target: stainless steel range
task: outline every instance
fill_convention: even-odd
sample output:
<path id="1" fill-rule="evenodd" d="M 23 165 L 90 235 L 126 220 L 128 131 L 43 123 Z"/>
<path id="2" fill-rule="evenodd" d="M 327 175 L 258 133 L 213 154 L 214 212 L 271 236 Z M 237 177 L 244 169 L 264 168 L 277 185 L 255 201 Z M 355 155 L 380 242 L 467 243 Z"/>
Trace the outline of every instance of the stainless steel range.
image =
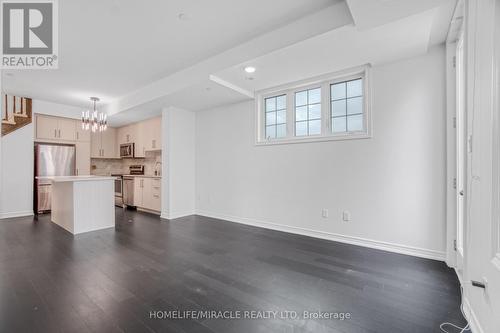
<path id="1" fill-rule="evenodd" d="M 123 207 L 124 202 L 123 201 L 123 175 L 121 174 L 113 174 L 110 176 L 116 177 L 115 180 L 115 206 Z"/>

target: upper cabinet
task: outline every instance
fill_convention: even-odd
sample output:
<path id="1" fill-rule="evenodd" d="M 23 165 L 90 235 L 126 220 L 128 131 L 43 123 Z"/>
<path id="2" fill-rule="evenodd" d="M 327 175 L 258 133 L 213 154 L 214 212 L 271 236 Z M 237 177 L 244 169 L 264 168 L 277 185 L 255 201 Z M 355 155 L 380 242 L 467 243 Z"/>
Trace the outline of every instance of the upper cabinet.
<path id="1" fill-rule="evenodd" d="M 137 136 L 135 124 L 131 124 L 133 125 L 129 125 L 118 128 L 117 132 L 118 144 L 132 143 L 136 141 L 136 136 Z"/>
<path id="2" fill-rule="evenodd" d="M 161 117 L 157 117 L 144 121 L 145 129 L 144 133 L 145 135 L 144 140 L 145 150 L 148 151 L 161 150 Z"/>
<path id="3" fill-rule="evenodd" d="M 82 129 L 81 123 L 80 121 L 76 121 L 76 141 L 79 142 L 90 142 L 91 140 L 90 130 L 86 130 Z"/>
<path id="4" fill-rule="evenodd" d="M 47 116 L 43 115 L 36 115 L 36 133 L 35 137 L 39 140 L 62 141 L 75 141 L 75 128 L 76 120 L 67 118 Z"/>
<path id="5" fill-rule="evenodd" d="M 118 152 L 120 144 L 129 143 L 134 143 L 135 151 L 135 157 L 145 157 L 146 151 L 161 150 L 161 117 L 158 117 L 118 128 L 117 133 L 117 146 Z"/>
<path id="6" fill-rule="evenodd" d="M 108 126 L 106 130 L 102 132 L 99 131 L 91 133 L 91 158 L 119 158 L 119 151 L 117 148 L 117 129 Z"/>

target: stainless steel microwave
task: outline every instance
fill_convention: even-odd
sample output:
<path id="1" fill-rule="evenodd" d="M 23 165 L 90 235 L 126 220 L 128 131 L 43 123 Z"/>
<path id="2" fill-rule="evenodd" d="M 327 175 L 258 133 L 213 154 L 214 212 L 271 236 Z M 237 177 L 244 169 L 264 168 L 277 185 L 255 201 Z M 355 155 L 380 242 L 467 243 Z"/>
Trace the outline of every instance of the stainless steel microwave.
<path id="1" fill-rule="evenodd" d="M 124 144 L 121 144 L 120 147 L 120 157 L 125 158 L 133 158 L 134 156 L 134 143 L 128 143 Z"/>

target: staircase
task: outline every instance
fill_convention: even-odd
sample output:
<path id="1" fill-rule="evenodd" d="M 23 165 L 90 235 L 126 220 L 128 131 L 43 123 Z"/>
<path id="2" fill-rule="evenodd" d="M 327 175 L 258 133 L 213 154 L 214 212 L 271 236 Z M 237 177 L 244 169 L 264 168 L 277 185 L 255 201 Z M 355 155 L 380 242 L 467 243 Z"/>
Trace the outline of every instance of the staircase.
<path id="1" fill-rule="evenodd" d="M 4 136 L 32 122 L 32 102 L 31 98 L 20 97 L 4 94 L 2 94 L 2 119 L 1 136 Z"/>

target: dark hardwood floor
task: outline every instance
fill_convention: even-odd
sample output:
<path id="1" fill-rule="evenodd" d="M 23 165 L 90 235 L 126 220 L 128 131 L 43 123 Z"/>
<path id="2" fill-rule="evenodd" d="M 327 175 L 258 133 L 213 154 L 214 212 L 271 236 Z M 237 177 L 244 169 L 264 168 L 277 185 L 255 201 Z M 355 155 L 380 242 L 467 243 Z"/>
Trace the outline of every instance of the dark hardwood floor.
<path id="1" fill-rule="evenodd" d="M 49 216 L 43 216 L 36 222 L 31 218 L 19 218 L 0 221 L 0 332 L 300 332 L 439 332 L 439 323 L 448 321 L 461 325 L 465 324 L 459 310 L 460 292 L 456 276 L 444 263 L 252 227 L 196 216 L 167 221 L 151 215 L 117 209 L 117 228 L 74 236 L 50 222 Z M 258 315 L 265 313 L 243 311 L 278 311 L 276 319 L 203 319 L 158 319 L 168 314 L 188 314 L 173 310 L 216 311 L 233 311 L 232 316 Z M 303 312 L 349 313 L 350 319 L 303 319 Z M 216 317 L 229 313 L 216 312 Z"/>

